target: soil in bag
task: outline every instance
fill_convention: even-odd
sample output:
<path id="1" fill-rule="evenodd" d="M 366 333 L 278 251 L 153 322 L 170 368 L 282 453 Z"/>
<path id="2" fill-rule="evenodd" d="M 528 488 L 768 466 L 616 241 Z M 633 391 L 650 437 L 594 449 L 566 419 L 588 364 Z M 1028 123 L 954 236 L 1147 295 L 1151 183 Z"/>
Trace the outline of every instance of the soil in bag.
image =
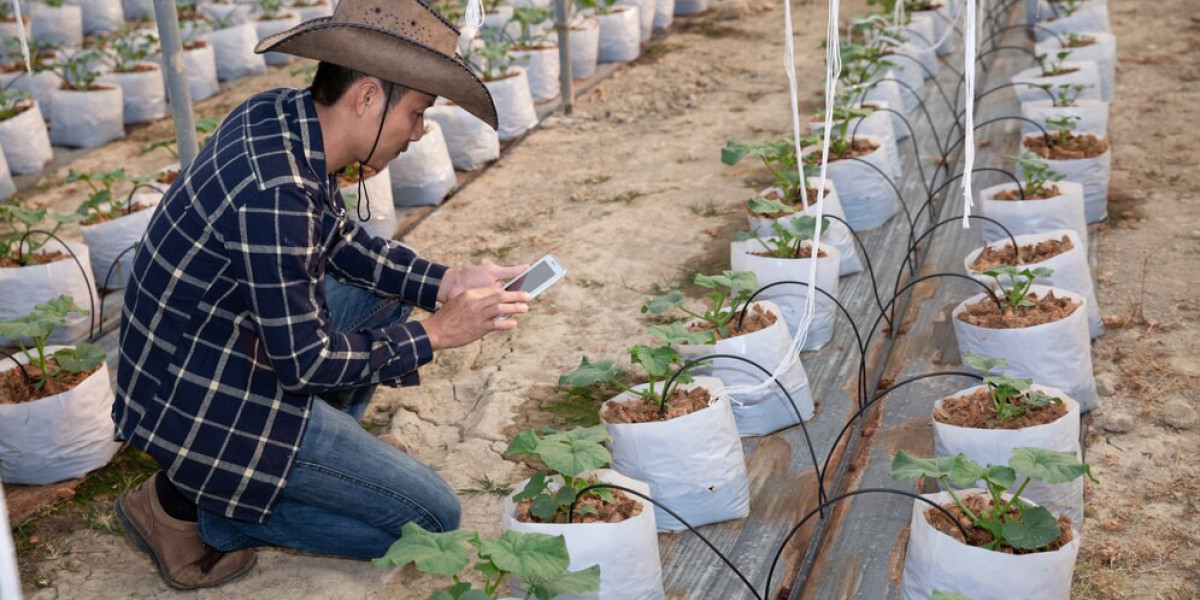
<path id="1" fill-rule="evenodd" d="M 1043 158 L 1055 160 L 1068 160 L 1094 158 L 1101 156 L 1109 149 L 1109 142 L 1093 134 L 1068 134 L 1067 144 L 1065 148 L 1059 145 L 1059 136 L 1051 134 L 1048 139 L 1044 136 L 1034 136 L 1025 138 L 1023 143 L 1027 149 Z"/>
<path id="2" fill-rule="evenodd" d="M 806 259 L 812 257 L 812 245 L 802 245 L 799 249 L 788 256 L 782 258 L 793 259 Z M 781 258 L 777 253 L 768 251 L 750 253 L 755 256 L 767 258 Z M 825 258 L 829 255 L 822 249 L 817 253 L 818 258 Z"/>
<path id="3" fill-rule="evenodd" d="M 706 389 L 700 387 L 689 390 L 675 389 L 668 400 L 665 418 L 659 418 L 661 408 L 651 400 L 639 398 L 624 402 L 610 402 L 604 408 L 601 415 L 606 422 L 613 424 L 649 423 L 681 417 L 706 408 L 710 403 L 711 396 Z"/>
<path id="4" fill-rule="evenodd" d="M 879 148 L 878 145 L 866 140 L 860 139 L 855 139 L 850 144 L 849 150 L 843 153 L 838 154 L 830 153 L 829 160 L 831 162 L 837 160 L 855 158 L 861 157 L 870 154 Z M 812 156 L 820 157 L 820 154 L 815 152 Z"/>
<path id="5" fill-rule="evenodd" d="M 773 192 L 765 196 L 766 199 L 771 199 L 783 201 L 793 206 L 796 212 L 802 211 L 809 206 L 815 205 L 818 200 L 818 192 L 820 191 L 815 188 L 806 189 L 807 205 L 801 203 L 798 198 L 790 198 L 785 200 L 778 194 Z M 784 212 L 768 213 L 750 213 L 747 208 L 747 213 L 757 218 L 774 219 L 790 215 L 795 213 Z"/>
<path id="6" fill-rule="evenodd" d="M 925 519 L 932 527 L 956 540 L 975 547 L 986 547 L 994 541 L 993 535 L 986 529 L 975 527 L 968 516 L 955 503 L 951 502 L 942 505 L 968 533 L 969 539 L 964 540 L 960 529 L 942 512 L 931 508 L 925 512 Z M 1057 519 L 1061 534 L 1056 540 L 1045 546 L 1036 550 L 1024 550 L 1003 546 L 993 549 L 993 551 L 1009 554 L 1029 554 L 1055 551 L 1069 544 L 1074 537 L 1070 517 L 1064 514 Z M 990 498 L 982 494 L 975 494 L 961 499 L 964 505 L 976 514 L 990 510 L 992 503 Z M 1017 511 L 1015 507 L 1010 508 L 1010 514 L 1016 515 Z"/>
<path id="7" fill-rule="evenodd" d="M 614 500 L 606 503 L 595 493 L 599 490 L 587 493 L 576 505 L 572 523 L 618 523 L 637 516 L 643 511 L 643 504 L 637 499 L 619 490 L 611 490 Z M 567 524 L 566 516 L 557 512 L 553 521 L 543 521 L 530 513 L 532 499 L 523 501 L 518 504 L 516 517 L 517 521 L 525 523 L 546 523 Z M 591 478 L 588 483 L 597 483 L 597 479 Z M 588 510 L 584 507 L 589 507 L 594 510 Z"/>
<path id="8" fill-rule="evenodd" d="M 994 200 L 1007 201 L 1034 200 L 1055 198 L 1061 194 L 1057 185 L 1045 185 L 1035 194 L 1030 194 L 1028 190 L 1024 190 L 1024 197 L 1021 190 L 1015 189 L 1001 191 L 991 198 Z"/>
<path id="9" fill-rule="evenodd" d="M 182 172 L 179 170 L 170 170 L 162 173 L 156 180 L 157 182 L 168 186 L 172 184 L 176 181 Z"/>
<path id="10" fill-rule="evenodd" d="M 771 326 L 777 321 L 776 315 L 763 309 L 762 305 L 755 305 L 746 315 L 739 327 L 739 320 L 736 316 L 727 323 L 726 328 L 729 336 L 722 336 L 718 330 L 717 339 L 726 339 L 755 332 Z M 705 320 L 691 325 L 688 331 L 695 332 L 713 331 L 714 326 Z"/>
<path id="11" fill-rule="evenodd" d="M 47 378 L 45 385 L 39 388 L 25 381 L 21 369 L 14 367 L 0 375 L 0 405 L 11 404 L 18 404 L 32 401 L 69 391 L 96 371 L 99 367 L 86 372 L 61 374 L 55 377 Z M 41 371 L 35 364 L 25 364 L 24 368 L 31 380 L 35 380 L 41 375 Z M 52 357 L 47 360 L 47 365 L 51 372 L 57 372 L 57 360 Z"/>
<path id="12" fill-rule="evenodd" d="M 958 319 L 969 324 L 989 329 L 1013 329 L 1024 328 L 1058 321 L 1070 315 L 1082 304 L 1068 297 L 1058 298 L 1051 292 L 1044 298 L 1039 299 L 1037 294 L 1031 293 L 1025 297 L 1035 305 L 1018 308 L 1015 312 L 1007 308 L 1002 312 L 998 311 L 996 303 L 987 298 L 967 305 L 965 310 L 956 315 Z"/>
<path id="13" fill-rule="evenodd" d="M 23 257 L 26 263 L 18 262 L 16 255 L 0 257 L 0 268 L 19 268 L 27 266 L 43 265 L 62 260 L 68 257 L 66 253 L 59 251 L 39 253 L 25 253 Z"/>
<path id="14" fill-rule="evenodd" d="M 127 209 L 123 209 L 118 215 L 97 215 L 81 223 L 81 225 L 90 226 L 102 223 L 125 216 L 131 215 L 142 210 L 151 208 L 150 206 L 135 203 Z"/>
<path id="15" fill-rule="evenodd" d="M 1008 265 L 1038 263 L 1042 262 L 1075 248 L 1069 237 L 1065 235 L 1060 239 L 1045 240 L 1037 243 L 1020 246 L 1020 259 L 1014 263 L 1014 252 L 1011 242 L 998 249 L 991 246 L 985 246 L 983 251 L 971 265 L 971 270 L 982 271 L 1001 265 Z"/>
<path id="16" fill-rule="evenodd" d="M 965 428 L 996 430 L 1016 430 L 1054 422 L 1066 414 L 1068 409 L 1065 403 L 1051 403 L 1041 406 L 1027 406 L 1024 415 L 1010 421 L 1005 421 L 998 418 L 990 395 L 986 389 L 978 389 L 970 394 L 942 399 L 940 406 L 936 408 L 933 415 L 937 422 Z M 1024 406 L 1018 397 L 1009 401 L 1016 407 Z"/>

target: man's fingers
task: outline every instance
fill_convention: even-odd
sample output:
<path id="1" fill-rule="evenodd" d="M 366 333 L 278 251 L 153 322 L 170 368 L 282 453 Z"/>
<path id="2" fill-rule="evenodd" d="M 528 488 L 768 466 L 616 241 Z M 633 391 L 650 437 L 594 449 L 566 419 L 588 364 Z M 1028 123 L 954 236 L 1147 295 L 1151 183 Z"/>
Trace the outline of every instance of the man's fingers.
<path id="1" fill-rule="evenodd" d="M 492 330 L 511 330 L 518 327 L 518 321 L 510 318 L 511 319 L 495 319 L 491 321 Z"/>
<path id="2" fill-rule="evenodd" d="M 530 311 L 527 303 L 500 303 L 495 305 L 493 319 L 495 316 L 520 314 Z"/>

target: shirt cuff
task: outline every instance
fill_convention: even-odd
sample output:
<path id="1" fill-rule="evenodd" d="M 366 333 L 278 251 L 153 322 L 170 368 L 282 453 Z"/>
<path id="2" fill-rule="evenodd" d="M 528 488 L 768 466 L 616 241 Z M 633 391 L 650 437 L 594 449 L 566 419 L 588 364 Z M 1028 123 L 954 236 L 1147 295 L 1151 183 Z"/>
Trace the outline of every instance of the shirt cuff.
<path id="1" fill-rule="evenodd" d="M 401 292 L 401 298 L 410 303 L 432 312 L 436 309 L 437 297 L 443 279 L 448 267 L 416 257 L 411 264 Z M 426 345 L 428 342 L 427 337 L 425 337 Z M 423 327 L 420 332 L 424 333 Z"/>
<path id="2" fill-rule="evenodd" d="M 420 381 L 417 369 L 433 360 L 433 350 L 430 340 L 424 327 L 420 322 L 411 321 L 393 325 L 385 330 L 387 338 L 394 343 L 409 345 L 405 350 L 412 350 L 415 354 L 406 356 L 399 352 L 394 359 L 404 362 L 406 358 L 410 358 L 414 361 L 405 367 L 411 366 L 411 370 L 401 374 L 397 378 L 381 381 L 385 385 L 392 387 L 406 387 L 419 385 Z"/>

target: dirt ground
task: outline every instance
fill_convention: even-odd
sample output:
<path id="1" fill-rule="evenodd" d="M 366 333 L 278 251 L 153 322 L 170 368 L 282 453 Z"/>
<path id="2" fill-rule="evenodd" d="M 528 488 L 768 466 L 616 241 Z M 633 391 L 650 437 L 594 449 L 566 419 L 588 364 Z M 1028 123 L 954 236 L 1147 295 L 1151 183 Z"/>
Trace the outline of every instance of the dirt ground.
<path id="1" fill-rule="evenodd" d="M 739 206 L 766 178 L 761 168 L 721 166 L 718 151 L 725 139 L 755 139 L 784 134 L 790 127 L 786 81 L 781 66 L 783 13 L 774 1 L 753 5 L 734 0 L 720 12 L 738 19 L 704 18 L 653 47 L 635 67 L 622 70 L 580 101 L 573 116 L 555 116 L 404 240 L 442 263 L 526 262 L 552 251 L 568 268 L 566 280 L 534 305 L 515 332 L 495 334 L 466 348 L 444 352 L 422 371 L 421 388 L 380 391 L 367 418 L 462 491 L 464 525 L 497 536 L 503 492 L 527 474 L 527 468 L 500 456 L 512 434 L 522 426 L 571 424 L 587 418 L 595 406 L 565 400 L 553 389 L 558 375 L 574 367 L 582 356 L 619 359 L 629 342 L 645 334 L 637 309 L 653 292 L 685 282 L 695 272 L 726 268 L 728 232 L 745 225 Z M 1095 344 L 1105 404 L 1088 439 L 1088 457 L 1102 483 L 1090 486 L 1074 599 L 1200 598 L 1200 468 L 1192 458 L 1200 451 L 1200 427 L 1190 386 L 1200 382 L 1200 270 L 1200 160 L 1189 124 L 1200 123 L 1200 18 L 1191 16 L 1192 0 L 1149 3 L 1109 0 L 1121 61 L 1110 127 L 1114 143 L 1111 224 L 1102 227 L 1098 293 L 1111 332 Z M 37 561 L 24 561 L 26 595 L 34 600 L 177 597 L 158 578 L 150 562 L 113 532 L 109 501 L 96 504 L 96 519 L 75 533 L 42 540 Z M 426 598 L 435 583 L 410 571 L 378 570 L 370 564 L 262 550 L 258 566 L 246 579 L 193 598 Z M 70 165 L 78 171 L 124 167 L 146 175 L 171 161 L 169 154 L 138 155 L 142 144 L 171 136 L 169 123 L 158 123 Z M 796 10 L 801 95 L 809 105 L 818 100 L 824 7 L 801 3 Z M 197 105 L 200 115 L 222 115 L 253 91 L 300 81 L 279 68 Z M 59 185 L 65 169 L 32 193 L 33 200 L 69 210 L 80 201 L 79 188 Z M 861 0 L 842 5 L 846 14 L 864 10 Z"/>

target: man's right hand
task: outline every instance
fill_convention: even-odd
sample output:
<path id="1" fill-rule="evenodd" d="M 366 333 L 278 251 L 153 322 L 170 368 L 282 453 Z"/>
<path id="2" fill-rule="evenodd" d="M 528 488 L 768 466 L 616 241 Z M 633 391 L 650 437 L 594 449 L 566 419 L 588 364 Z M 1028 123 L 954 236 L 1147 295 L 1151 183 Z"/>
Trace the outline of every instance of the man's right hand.
<path id="1" fill-rule="evenodd" d="M 422 322 L 434 351 L 462 346 L 479 339 L 494 330 L 509 330 L 517 328 L 517 321 L 513 319 L 496 320 L 497 316 L 518 314 L 528 312 L 529 308 L 527 303 L 530 297 L 526 292 L 506 291 L 499 287 L 491 288 L 484 287 L 467 290 L 447 302 L 434 314 Z"/>

